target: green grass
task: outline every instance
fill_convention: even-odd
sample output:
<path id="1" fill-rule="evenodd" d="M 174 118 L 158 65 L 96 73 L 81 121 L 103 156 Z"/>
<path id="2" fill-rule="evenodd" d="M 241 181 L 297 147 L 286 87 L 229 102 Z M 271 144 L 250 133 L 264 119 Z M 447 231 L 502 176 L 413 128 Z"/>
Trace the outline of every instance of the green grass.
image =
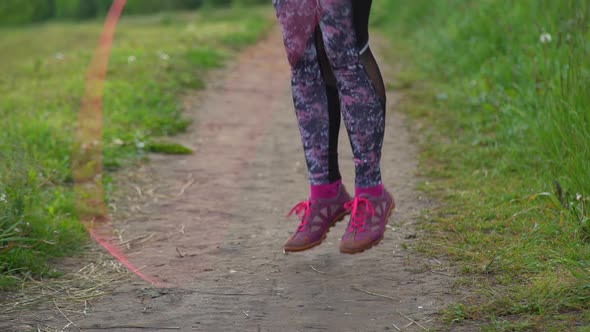
<path id="1" fill-rule="evenodd" d="M 180 155 L 187 154 L 192 154 L 193 150 L 183 145 L 177 143 L 157 142 L 152 142 L 147 145 L 146 150 L 150 152 L 156 153 L 169 154 L 176 154 Z"/>
<path id="2" fill-rule="evenodd" d="M 444 314 L 450 326 L 468 320 L 482 322 L 488 331 L 577 330 L 590 324 L 590 5 L 587 1 L 569 0 L 560 1 L 544 0 L 469 0 L 413 1 L 392 0 L 375 3 L 374 24 L 392 42 L 391 61 L 399 61 L 404 65 L 393 88 L 404 89 L 406 97 L 401 108 L 416 120 L 428 124 L 422 144 L 421 167 L 428 179 L 421 188 L 442 201 L 442 207 L 424 225 L 438 239 L 422 246 L 432 252 L 445 252 L 461 270 L 461 280 L 472 291 L 469 297 L 449 307 Z"/>
<path id="3" fill-rule="evenodd" d="M 102 30 L 102 21 L 83 23 L 51 23 L 22 28 L 0 28 L 1 70 L 0 83 L 0 182 L 0 288 L 11 286 L 22 274 L 37 277 L 55 275 L 54 271 L 47 265 L 47 259 L 75 253 L 88 238 L 75 213 L 70 158 L 80 101 L 84 91 L 85 75 Z M 211 9 L 204 13 L 166 13 L 152 16 L 123 18 L 116 33 L 105 90 L 103 127 L 104 163 L 107 169 L 114 170 L 139 160 L 149 151 L 172 153 L 191 153 L 184 146 L 158 142 L 158 137 L 176 134 L 186 129 L 189 121 L 183 117 L 179 97 L 185 91 L 204 87 L 203 75 L 208 69 L 220 67 L 244 45 L 254 42 L 272 23 L 267 8 L 251 7 L 236 9 Z"/>

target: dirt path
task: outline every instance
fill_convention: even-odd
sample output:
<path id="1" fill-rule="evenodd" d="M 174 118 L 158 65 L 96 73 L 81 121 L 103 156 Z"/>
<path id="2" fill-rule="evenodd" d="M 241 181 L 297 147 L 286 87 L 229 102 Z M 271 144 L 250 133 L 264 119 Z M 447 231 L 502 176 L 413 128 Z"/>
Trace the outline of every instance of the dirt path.
<path id="1" fill-rule="evenodd" d="M 389 109 L 383 162 L 384 182 L 394 191 L 398 206 L 382 244 L 363 254 L 351 256 L 338 253 L 338 241 L 345 227 L 343 222 L 333 229 L 322 246 L 305 253 L 284 255 L 280 247 L 297 224 L 297 220 L 285 221 L 284 214 L 296 203 L 307 196 L 307 186 L 303 155 L 290 99 L 288 70 L 278 30 L 273 31 L 268 38 L 243 53 L 235 65 L 204 92 L 187 101 L 188 116 L 195 119 L 193 127 L 180 139 L 196 151 L 195 155 L 174 157 L 153 156 L 151 164 L 128 173 L 127 183 L 137 197 L 124 204 L 123 198 L 114 201 L 129 206 L 126 220 L 117 224 L 131 260 L 165 287 L 152 287 L 138 280 L 116 289 L 114 293 L 94 305 L 88 316 L 69 316 L 83 331 L 92 327 L 115 331 L 133 331 L 123 326 L 145 327 L 140 331 L 160 331 L 167 327 L 177 327 L 183 331 L 396 331 L 394 325 L 405 331 L 418 331 L 423 329 L 415 323 L 405 328 L 411 322 L 404 315 L 429 328 L 437 326 L 437 312 L 450 301 L 451 278 L 442 273 L 447 267 L 403 248 L 416 239 L 416 223 L 420 213 L 428 204 L 415 189 L 416 148 L 411 141 L 403 116 Z M 349 146 L 343 130 L 341 137 L 342 170 L 348 187 L 352 189 L 353 169 Z M 399 96 L 391 93 L 389 103 L 393 108 Z"/>

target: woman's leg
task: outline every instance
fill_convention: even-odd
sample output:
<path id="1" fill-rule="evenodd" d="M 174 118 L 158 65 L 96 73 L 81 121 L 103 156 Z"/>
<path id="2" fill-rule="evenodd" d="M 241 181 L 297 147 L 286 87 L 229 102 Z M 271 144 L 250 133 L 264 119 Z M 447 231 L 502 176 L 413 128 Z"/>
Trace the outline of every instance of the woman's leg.
<path id="1" fill-rule="evenodd" d="M 276 0 L 275 5 L 277 14 L 283 33 L 285 45 L 292 73 L 292 91 L 294 104 L 309 173 L 309 180 L 312 185 L 330 184 L 328 150 L 329 142 L 329 118 L 326 94 L 314 42 L 314 33 L 317 22 L 317 11 L 316 0 Z"/>
<path id="2" fill-rule="evenodd" d="M 350 139 L 355 159 L 356 178 L 355 183 L 358 189 L 382 188 L 380 166 L 380 161 L 385 125 L 383 107 L 378 94 L 364 67 L 360 62 L 356 35 L 354 30 L 352 0 L 318 0 L 320 7 L 320 23 L 325 49 L 337 82 L 341 105 L 345 123 Z"/>
<path id="3" fill-rule="evenodd" d="M 317 11 L 316 0 L 275 0 L 277 15 L 283 31 L 284 39 L 292 72 L 292 91 L 295 108 L 308 167 L 311 186 L 310 199 L 299 203 L 290 211 L 301 217 L 301 222 L 296 231 L 283 246 L 285 251 L 303 251 L 318 245 L 325 239 L 328 231 L 335 223 L 343 218 L 348 212 L 344 205 L 352 199 L 340 182 L 330 177 L 329 149 L 330 135 L 329 117 L 326 93 L 320 71 L 314 40 L 314 33 L 317 23 Z"/>
<path id="4" fill-rule="evenodd" d="M 336 80 L 340 97 L 342 112 L 353 150 L 356 174 L 355 185 L 355 199 L 344 206 L 351 212 L 350 222 L 340 244 L 340 251 L 344 253 L 357 253 L 366 250 L 379 243 L 383 238 L 388 218 L 395 205 L 392 195 L 384 189 L 381 181 L 380 160 L 384 136 L 385 120 L 384 104 L 379 96 L 373 83 L 360 61 L 356 35 L 353 28 L 354 24 L 352 13 L 354 0 L 318 0 L 320 7 L 320 22 L 326 53 Z"/>
<path id="5" fill-rule="evenodd" d="M 336 81 L 326 54 L 322 38 L 321 28 L 317 27 L 315 34 L 315 40 L 323 81 L 324 79 L 327 97 L 329 117 L 330 138 L 329 143 L 329 171 L 330 177 L 333 181 L 341 179 L 338 160 L 338 141 L 341 118 L 341 113 L 339 97 L 336 85 Z M 363 50 L 360 55 L 360 62 L 364 67 L 379 97 L 385 114 L 386 96 L 384 82 L 378 65 L 368 45 L 369 41 L 368 24 L 372 0 L 353 0 L 353 21 L 355 33 L 357 40 L 357 46 L 359 50 Z"/>

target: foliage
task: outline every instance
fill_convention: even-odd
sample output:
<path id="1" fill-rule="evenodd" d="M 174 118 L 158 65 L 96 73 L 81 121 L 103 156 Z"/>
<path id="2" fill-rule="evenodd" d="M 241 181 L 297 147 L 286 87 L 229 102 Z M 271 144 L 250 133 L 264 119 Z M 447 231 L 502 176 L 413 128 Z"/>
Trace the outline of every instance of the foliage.
<path id="1" fill-rule="evenodd" d="M 402 108 L 422 121 L 431 124 L 431 131 L 426 131 L 422 166 L 429 179 L 422 188 L 446 202 L 427 226 L 439 239 L 425 245 L 433 251 L 442 250 L 457 261 L 463 272 L 478 290 L 473 296 L 448 310 L 449 321 L 486 320 L 492 329 L 511 330 L 557 330 L 590 323 L 588 315 L 579 315 L 590 308 L 590 144 L 590 21 L 590 3 L 582 0 L 553 1 L 549 0 L 468 0 L 415 1 L 392 0 L 376 3 L 374 22 L 394 44 L 394 56 L 404 59 L 405 67 L 398 78 L 408 97 Z"/>
<path id="2" fill-rule="evenodd" d="M 0 25 L 17 25 L 45 21 L 51 19 L 56 19 L 81 20 L 105 16 L 110 7 L 112 0 L 2 0 L 0 3 Z M 168 0 L 164 1 L 160 0 L 127 0 L 125 8 L 125 14 L 130 15 L 156 13 L 164 11 L 196 9 L 205 6 L 209 8 L 216 7 L 226 7 L 234 4 L 241 5 L 254 5 L 267 3 L 267 0 Z"/>

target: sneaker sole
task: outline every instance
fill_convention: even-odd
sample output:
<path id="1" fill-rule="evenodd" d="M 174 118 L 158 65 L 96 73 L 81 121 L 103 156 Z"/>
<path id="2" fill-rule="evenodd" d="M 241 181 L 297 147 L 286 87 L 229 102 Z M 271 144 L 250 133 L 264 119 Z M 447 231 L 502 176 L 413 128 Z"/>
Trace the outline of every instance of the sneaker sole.
<path id="1" fill-rule="evenodd" d="M 372 248 L 377 245 L 383 240 L 385 231 L 379 238 L 370 243 L 366 246 L 361 248 L 352 249 L 344 248 L 340 248 L 340 252 L 346 254 L 356 254 L 361 253 Z M 387 225 L 391 216 L 392 213 L 396 206 L 395 201 L 392 201 L 392 204 L 388 212 L 385 225 Z"/>
<path id="2" fill-rule="evenodd" d="M 308 250 L 313 248 L 321 244 L 327 237 L 327 235 L 332 227 L 336 225 L 338 222 L 343 220 L 345 216 L 349 214 L 351 212 L 346 211 L 341 214 L 334 218 L 334 219 L 321 239 L 315 242 L 314 242 L 302 247 L 288 247 L 290 248 L 283 247 L 283 251 L 284 253 L 291 252 L 300 252 Z"/>

